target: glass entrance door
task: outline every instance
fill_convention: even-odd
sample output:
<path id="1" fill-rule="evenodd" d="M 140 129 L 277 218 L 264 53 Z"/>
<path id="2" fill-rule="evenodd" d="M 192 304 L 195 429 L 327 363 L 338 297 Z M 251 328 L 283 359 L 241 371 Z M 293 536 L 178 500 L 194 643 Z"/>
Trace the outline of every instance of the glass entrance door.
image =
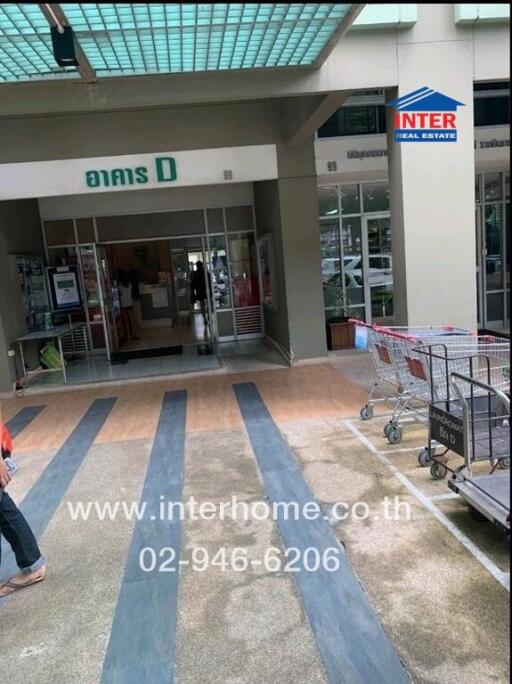
<path id="1" fill-rule="evenodd" d="M 174 308 L 176 312 L 175 328 L 179 329 L 186 328 L 189 332 L 188 336 L 182 333 L 180 339 L 189 340 L 186 344 L 209 343 L 216 340 L 216 323 L 215 319 L 213 295 L 211 291 L 212 278 L 210 264 L 204 236 L 184 238 L 170 238 L 170 246 L 172 265 Z M 203 263 L 204 290 L 207 298 L 202 302 L 196 300 L 193 291 L 198 262 Z M 205 318 L 201 307 L 204 307 Z"/>
<path id="2" fill-rule="evenodd" d="M 379 216 L 364 216 L 363 243 L 363 279 L 365 294 L 367 320 L 381 324 L 390 324 L 393 320 L 393 271 L 391 245 L 391 225 L 389 215 L 384 214 Z"/>
<path id="3" fill-rule="evenodd" d="M 112 355 L 119 347 L 118 341 L 116 317 L 120 314 L 120 305 L 117 291 L 117 287 L 114 287 L 107 247 L 104 245 L 93 245 L 100 288 L 99 292 L 103 311 L 103 318 L 107 357 L 110 362 Z"/>
<path id="4" fill-rule="evenodd" d="M 510 257 L 509 253 L 510 229 L 508 222 L 509 206 L 506 178 L 502 173 L 491 173 L 477 176 L 476 183 L 476 266 L 478 301 L 478 325 L 483 328 L 500 329 L 509 327 L 508 301 L 510 297 Z"/>

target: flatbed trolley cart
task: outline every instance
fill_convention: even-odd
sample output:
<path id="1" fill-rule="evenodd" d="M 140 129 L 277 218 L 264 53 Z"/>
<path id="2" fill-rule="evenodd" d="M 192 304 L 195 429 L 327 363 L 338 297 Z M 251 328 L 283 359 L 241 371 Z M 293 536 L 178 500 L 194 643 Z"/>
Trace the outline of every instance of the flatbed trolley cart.
<path id="1" fill-rule="evenodd" d="M 466 340 L 453 341 L 449 344 L 424 345 L 410 350 L 409 365 L 417 381 L 414 387 L 414 393 L 419 397 L 423 396 L 424 400 L 428 406 L 428 437 L 427 446 L 418 453 L 418 460 L 421 466 L 430 466 L 430 473 L 433 479 L 443 479 L 447 474 L 448 451 L 452 451 L 461 455 L 460 449 L 452 449 L 443 439 L 443 432 L 434 419 L 437 414 L 441 415 L 443 411 L 453 413 L 456 408 L 461 416 L 460 403 L 454 393 L 451 377 L 452 373 L 458 373 L 503 392 L 510 392 L 510 343 L 490 336 L 482 336 L 472 339 L 470 343 Z M 467 390 L 471 392 L 472 410 L 485 412 L 489 410 L 485 390 L 475 385 Z M 500 456 L 498 463 L 499 467 L 508 467 L 510 459 Z M 439 446 L 445 447 L 442 453 L 436 452 Z"/>
<path id="2" fill-rule="evenodd" d="M 510 458 L 510 398 L 501 390 L 473 378 L 454 372 L 449 378 L 463 416 L 452 414 L 450 427 L 446 428 L 447 437 L 446 442 L 454 440 L 463 453 L 465 464 L 451 473 L 452 477 L 448 482 L 448 486 L 468 504 L 470 514 L 477 520 L 488 519 L 505 533 L 510 534 L 510 473 L 498 469 L 499 465 Z M 474 462 L 488 459 L 492 467 L 488 473 L 475 473 Z M 479 399 L 480 407 L 476 405 Z"/>

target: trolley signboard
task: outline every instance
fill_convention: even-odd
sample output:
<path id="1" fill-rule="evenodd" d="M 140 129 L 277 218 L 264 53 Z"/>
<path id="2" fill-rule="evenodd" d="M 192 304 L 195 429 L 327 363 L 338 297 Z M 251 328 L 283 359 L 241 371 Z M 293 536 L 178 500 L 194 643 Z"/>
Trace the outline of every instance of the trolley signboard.
<path id="1" fill-rule="evenodd" d="M 430 418 L 430 438 L 445 446 L 452 451 L 464 457 L 464 430 L 462 417 L 458 417 L 444 410 L 433 404 L 430 404 L 429 416 Z"/>

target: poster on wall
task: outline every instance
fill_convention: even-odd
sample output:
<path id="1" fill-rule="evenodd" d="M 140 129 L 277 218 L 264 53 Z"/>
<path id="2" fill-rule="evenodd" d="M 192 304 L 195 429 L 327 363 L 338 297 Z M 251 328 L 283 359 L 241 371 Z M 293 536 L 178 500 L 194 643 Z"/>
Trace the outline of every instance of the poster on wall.
<path id="1" fill-rule="evenodd" d="M 81 297 L 78 282 L 78 276 L 77 267 L 71 266 L 59 268 L 48 268 L 48 277 L 52 298 L 52 302 L 54 311 L 58 311 L 81 308 Z"/>
<path id="2" fill-rule="evenodd" d="M 269 309 L 273 310 L 277 310 L 277 301 L 275 283 L 275 266 L 274 253 L 273 234 L 265 234 L 258 241 L 258 248 L 260 271 L 262 299 L 264 306 Z"/>

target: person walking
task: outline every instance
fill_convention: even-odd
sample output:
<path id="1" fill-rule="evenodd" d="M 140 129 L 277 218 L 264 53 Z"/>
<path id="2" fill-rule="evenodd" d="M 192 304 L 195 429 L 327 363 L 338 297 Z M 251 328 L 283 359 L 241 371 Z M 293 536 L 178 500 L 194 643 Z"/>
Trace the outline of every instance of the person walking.
<path id="1" fill-rule="evenodd" d="M 118 268 L 117 275 L 119 294 L 121 313 L 128 339 L 139 340 L 139 331 L 138 324 L 136 320 L 133 308 L 133 285 L 124 269 Z"/>
<path id="2" fill-rule="evenodd" d="M 207 313 L 207 306 L 206 302 L 208 294 L 204 267 L 202 261 L 196 261 L 196 269 L 191 276 L 191 288 L 194 301 L 198 301 L 199 303 L 205 326 L 208 324 Z M 211 278 L 210 274 L 207 270 L 206 272 L 208 279 L 208 290 L 211 294 Z"/>
<path id="3" fill-rule="evenodd" d="M 28 587 L 44 580 L 47 572 L 46 562 L 39 549 L 35 536 L 23 515 L 5 489 L 12 479 L 4 459 L 0 457 L 0 537 L 4 537 L 13 550 L 20 573 L 13 576 L 7 581 L 0 585 L 0 599 L 17 591 Z M 1 568 L 1 543 L 0 545 L 0 570 Z"/>

